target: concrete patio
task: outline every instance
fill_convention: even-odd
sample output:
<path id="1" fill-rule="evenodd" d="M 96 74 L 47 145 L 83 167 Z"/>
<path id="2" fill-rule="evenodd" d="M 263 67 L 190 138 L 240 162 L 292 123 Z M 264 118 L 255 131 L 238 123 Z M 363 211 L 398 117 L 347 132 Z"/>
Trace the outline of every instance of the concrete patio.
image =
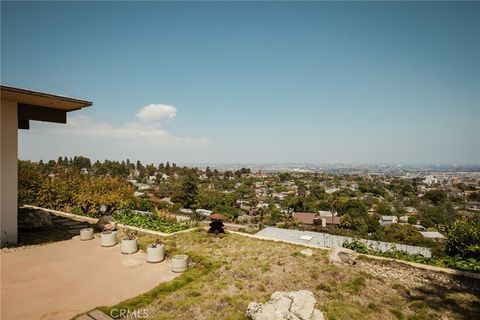
<path id="1" fill-rule="evenodd" d="M 146 262 L 146 254 L 140 251 L 132 255 L 124 255 L 120 253 L 120 244 L 110 248 L 101 248 L 99 237 L 89 241 L 80 241 L 77 236 L 72 239 L 30 248 L 14 252 L 1 254 L 1 319 L 13 320 L 18 319 L 68 319 L 102 305 L 112 305 L 150 290 L 162 282 L 170 281 L 179 275 L 170 271 L 170 261 L 152 264 Z"/>

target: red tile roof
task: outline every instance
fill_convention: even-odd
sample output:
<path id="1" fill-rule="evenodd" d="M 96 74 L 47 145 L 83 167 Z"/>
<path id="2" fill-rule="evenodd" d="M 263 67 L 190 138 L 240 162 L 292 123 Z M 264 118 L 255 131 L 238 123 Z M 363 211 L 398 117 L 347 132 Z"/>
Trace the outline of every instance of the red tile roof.
<path id="1" fill-rule="evenodd" d="M 298 223 L 305 224 L 313 224 L 314 222 L 314 218 L 315 218 L 317 214 L 316 213 L 308 212 L 295 212 L 293 213 L 293 217 Z"/>
<path id="2" fill-rule="evenodd" d="M 304 224 L 313 225 L 315 219 L 325 219 L 327 225 L 330 224 L 339 225 L 341 221 L 340 217 L 336 216 L 332 217 L 333 216 L 322 216 L 320 217 L 317 213 L 311 212 L 294 212 L 293 214 L 293 218 L 295 219 L 297 223 Z"/>

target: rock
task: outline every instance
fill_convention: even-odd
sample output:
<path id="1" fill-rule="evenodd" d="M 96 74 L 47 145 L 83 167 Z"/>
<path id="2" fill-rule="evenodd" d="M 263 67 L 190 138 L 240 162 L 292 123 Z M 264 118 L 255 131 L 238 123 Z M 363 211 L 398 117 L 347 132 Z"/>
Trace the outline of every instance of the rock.
<path id="1" fill-rule="evenodd" d="M 310 257 L 313 255 L 313 251 L 310 249 L 306 249 L 299 252 L 305 256 Z"/>
<path id="2" fill-rule="evenodd" d="M 246 314 L 251 320 L 325 320 L 322 312 L 315 308 L 316 300 L 312 292 L 305 290 L 300 291 L 284 292 L 276 292 L 272 294 L 270 301 L 263 304 L 255 302 L 251 302 L 248 306 Z"/>
<path id="3" fill-rule="evenodd" d="M 19 228 L 28 229 L 35 229 L 48 227 L 52 227 L 52 222 L 50 213 L 42 210 L 26 208 L 20 208 L 18 212 L 18 224 Z"/>
<path id="4" fill-rule="evenodd" d="M 111 231 L 116 230 L 116 227 L 117 225 L 115 221 L 112 216 L 107 215 L 103 215 L 105 216 L 101 216 L 97 222 L 96 225 L 97 230 L 102 231 Z"/>
<path id="5" fill-rule="evenodd" d="M 330 262 L 338 264 L 345 264 L 352 265 L 356 264 L 356 260 L 358 257 L 358 253 L 352 250 L 344 248 L 339 247 L 335 247 L 330 250 L 329 258 Z"/>

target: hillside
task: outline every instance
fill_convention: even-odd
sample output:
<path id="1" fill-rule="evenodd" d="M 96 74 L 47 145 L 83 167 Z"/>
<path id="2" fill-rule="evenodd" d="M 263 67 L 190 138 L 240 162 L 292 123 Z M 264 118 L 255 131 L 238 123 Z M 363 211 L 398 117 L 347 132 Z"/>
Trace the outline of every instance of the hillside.
<path id="1" fill-rule="evenodd" d="M 168 254 L 187 253 L 194 259 L 191 268 L 180 277 L 169 283 L 160 285 L 148 293 L 119 304 L 114 308 L 145 309 L 151 319 L 246 319 L 245 312 L 250 301 L 266 302 L 274 291 L 311 290 L 317 299 L 317 308 L 323 312 L 328 319 L 473 319 L 480 314 L 480 281 L 420 269 L 397 262 L 379 261 L 362 258 L 353 266 L 331 264 L 328 260 L 328 251 L 317 249 L 310 258 L 301 253 L 304 247 L 283 243 L 254 239 L 232 234 L 213 236 L 201 230 L 163 239 Z M 139 242 L 144 246 L 155 238 L 142 237 Z M 110 308 L 104 307 L 104 311 L 108 312 Z"/>

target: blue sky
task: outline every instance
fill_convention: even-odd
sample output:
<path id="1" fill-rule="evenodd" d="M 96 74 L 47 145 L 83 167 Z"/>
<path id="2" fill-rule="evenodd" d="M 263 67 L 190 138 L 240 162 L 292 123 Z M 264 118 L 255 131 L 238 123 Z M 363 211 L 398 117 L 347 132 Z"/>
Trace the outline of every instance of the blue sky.
<path id="1" fill-rule="evenodd" d="M 68 125 L 33 123 L 30 130 L 19 133 L 19 156 L 23 159 L 54 159 L 61 155 L 85 155 L 95 159 L 137 159 L 150 162 L 174 161 L 180 163 L 268 163 L 295 162 L 323 163 L 332 162 L 355 163 L 480 163 L 480 3 L 422 2 L 418 3 L 358 2 L 294 2 L 176 2 L 40 2 L 1 2 L 1 83 L 91 100 L 94 107 L 69 114 Z"/>

